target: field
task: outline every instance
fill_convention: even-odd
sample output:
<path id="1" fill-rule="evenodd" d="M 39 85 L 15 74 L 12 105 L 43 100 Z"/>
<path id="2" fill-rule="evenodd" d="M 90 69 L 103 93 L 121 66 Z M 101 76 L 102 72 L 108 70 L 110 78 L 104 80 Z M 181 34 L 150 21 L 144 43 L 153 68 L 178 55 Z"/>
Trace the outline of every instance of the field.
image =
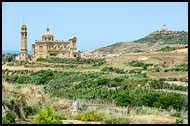
<path id="1" fill-rule="evenodd" d="M 141 53 L 131 53 L 123 54 L 118 57 L 95 59 L 82 59 L 84 58 L 64 59 L 55 58 L 45 59 L 41 58 L 36 61 L 13 61 L 2 63 L 2 115 L 3 123 L 32 124 L 102 124 L 188 124 L 188 48 L 173 51 Z M 141 59 L 147 57 L 146 61 Z"/>

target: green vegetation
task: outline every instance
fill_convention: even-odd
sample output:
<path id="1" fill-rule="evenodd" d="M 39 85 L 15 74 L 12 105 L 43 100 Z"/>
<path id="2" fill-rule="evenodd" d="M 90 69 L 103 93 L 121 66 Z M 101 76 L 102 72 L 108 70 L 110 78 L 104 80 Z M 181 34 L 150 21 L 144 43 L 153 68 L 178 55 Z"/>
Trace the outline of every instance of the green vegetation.
<path id="1" fill-rule="evenodd" d="M 73 119 L 77 120 L 88 121 L 97 121 L 107 124 L 128 124 L 132 121 L 127 118 L 125 118 L 110 116 L 105 116 L 104 113 L 100 113 L 95 111 L 88 111 L 86 112 L 82 112 L 75 115 L 74 115 Z"/>
<path id="2" fill-rule="evenodd" d="M 170 108 L 168 107 L 171 106 L 175 109 L 177 110 L 181 110 L 183 107 L 184 109 L 186 104 L 184 104 L 184 100 L 185 101 L 187 100 L 179 94 L 175 93 L 174 94 L 172 93 L 168 94 L 167 94 L 159 97 L 158 99 L 154 104 L 155 107 L 160 107 L 166 109 Z"/>
<path id="3" fill-rule="evenodd" d="M 30 115 L 31 115 L 33 110 L 32 107 L 33 106 L 25 106 L 24 110 L 26 114 L 26 118 Z"/>
<path id="4" fill-rule="evenodd" d="M 11 62 L 6 65 L 8 66 L 21 66 L 29 62 L 27 61 L 22 60 L 20 61 L 11 61 Z"/>
<path id="5" fill-rule="evenodd" d="M 187 64 L 184 63 L 180 64 L 176 66 L 175 66 L 172 68 L 166 69 L 165 72 L 172 71 L 188 71 L 188 64 Z"/>
<path id="6" fill-rule="evenodd" d="M 15 57 L 19 55 L 20 54 L 2 54 L 2 62 L 10 62 L 15 61 Z"/>
<path id="7" fill-rule="evenodd" d="M 16 120 L 16 116 L 15 112 L 9 111 L 6 113 L 6 117 L 2 119 L 2 123 L 5 124 L 15 124 L 16 122 L 15 118 Z"/>
<path id="8" fill-rule="evenodd" d="M 111 67 L 107 67 L 107 66 L 103 68 L 102 67 L 101 71 L 106 72 L 114 72 L 119 74 L 123 74 L 127 72 L 126 71 L 122 69 L 115 68 Z"/>
<path id="9" fill-rule="evenodd" d="M 93 64 L 99 66 L 103 65 L 106 61 L 104 60 L 106 59 L 92 59 L 78 58 L 80 57 L 74 58 L 62 58 L 52 57 L 48 59 L 48 62 L 51 63 L 59 63 L 74 64 Z"/>
<path id="10" fill-rule="evenodd" d="M 35 61 L 42 62 L 46 62 L 48 60 L 45 58 L 40 57 L 42 58 L 37 58 L 37 60 Z"/>
<path id="11" fill-rule="evenodd" d="M 102 72 L 91 72 L 87 73 L 73 72 L 53 71 L 47 70 L 43 70 L 36 72 L 31 72 L 33 71 L 28 72 L 29 76 L 24 75 L 14 76 L 3 76 L 3 79 L 11 83 L 31 83 L 38 85 L 45 85 L 44 88 L 46 93 L 50 94 L 50 96 L 55 97 L 65 98 L 72 99 L 82 98 L 94 100 L 100 100 L 98 101 L 104 100 L 115 101 L 116 105 L 121 106 L 137 105 L 138 106 L 149 106 L 154 107 L 153 104 L 159 101 L 155 101 L 156 99 L 158 100 L 160 96 L 165 96 L 165 93 L 161 93 L 153 92 L 149 89 L 148 90 L 144 84 L 149 83 L 151 88 L 156 89 L 166 89 L 175 90 L 188 91 L 188 88 L 183 86 L 171 85 L 162 81 L 164 80 L 162 78 L 161 81 L 149 79 L 146 73 L 141 73 L 141 71 L 137 72 L 133 70 L 133 72 L 129 72 L 126 74 L 132 73 L 136 75 L 125 76 L 121 77 L 109 78 L 107 77 L 110 72 L 114 71 L 114 68 L 110 67 L 106 67 L 102 69 L 108 73 Z M 153 97 L 150 97 L 150 103 L 146 100 L 150 92 Z M 144 99 L 140 101 L 147 101 L 145 102 L 139 102 L 140 98 Z M 186 104 L 186 101 L 183 101 L 183 104 Z M 169 103 L 167 107 L 171 106 Z M 118 74 L 122 74 L 119 71 Z M 108 89 L 112 87 L 114 89 Z M 140 86 L 142 88 L 137 88 Z M 81 94 L 83 90 L 83 95 Z M 162 104 L 157 104 L 158 106 Z M 180 96 L 183 97 L 185 96 Z M 179 98 L 181 97 L 176 97 Z"/>
<path id="12" fill-rule="evenodd" d="M 38 112 L 38 113 L 35 117 L 35 124 L 61 124 L 63 123 L 59 120 L 55 120 L 53 119 L 54 115 L 53 109 L 48 105 L 46 105 L 46 107 Z"/>
<path id="13" fill-rule="evenodd" d="M 163 52 L 176 50 L 176 47 L 173 47 L 167 46 L 163 48 L 158 51 L 163 51 Z"/>
<path id="14" fill-rule="evenodd" d="M 184 91 L 188 91 L 188 87 L 184 86 L 179 85 L 181 86 L 175 85 L 171 85 L 162 81 L 154 80 L 150 83 L 150 86 L 155 89 L 166 89 L 177 90 Z"/>
<path id="15" fill-rule="evenodd" d="M 119 42 L 108 46 L 106 47 L 115 47 L 119 46 L 123 43 L 125 42 Z"/>
<path id="16" fill-rule="evenodd" d="M 50 54 L 49 52 L 50 56 L 56 56 L 58 54 L 55 52 L 50 52 Z"/>
<path id="17" fill-rule="evenodd" d="M 164 73 L 164 70 L 187 72 L 188 70 L 188 64 L 184 63 L 174 66 L 168 66 L 167 62 L 162 61 L 155 64 L 149 63 L 142 61 L 134 60 L 126 64 L 119 66 L 107 65 L 105 59 L 84 59 L 80 57 L 72 58 L 60 58 L 52 57 L 48 59 L 40 58 L 36 60 L 46 62 L 47 67 L 64 68 L 60 70 L 41 70 L 37 71 L 23 70 L 14 70 L 2 69 L 2 80 L 10 83 L 11 89 L 6 85 L 2 84 L 2 90 L 4 94 L 2 98 L 2 106 L 14 113 L 19 120 L 28 120 L 32 121 L 25 123 L 46 124 L 62 124 L 62 121 L 67 120 L 72 120 L 72 119 L 84 121 L 90 123 L 89 121 L 96 121 L 108 124 L 131 124 L 130 116 L 141 113 L 143 116 L 143 112 L 150 116 L 150 111 L 157 110 L 160 112 L 167 111 L 172 116 L 177 118 L 175 123 L 184 123 L 184 115 L 188 110 L 188 97 L 179 91 L 188 92 L 188 86 L 167 83 L 166 81 L 175 81 L 188 82 L 188 76 L 182 76 L 178 77 L 174 76 L 168 76 L 160 78 L 153 78 L 151 73 L 158 72 L 166 74 L 171 74 L 169 73 Z M 113 104 L 114 108 L 113 110 L 108 107 L 109 113 L 99 112 L 104 107 L 97 107 L 96 110 L 89 109 L 89 103 L 102 104 L 106 102 L 108 105 Z M 83 106 L 78 113 L 72 114 L 70 112 L 72 102 L 77 99 L 86 101 L 80 106 Z M 25 66 L 32 65 L 36 66 L 45 64 L 42 62 L 23 62 L 25 61 L 17 62 L 9 62 L 17 65 L 21 64 Z M 3 124 L 15 123 L 13 118 L 11 123 L 11 119 L 6 117 L 7 112 L 4 112 L 3 120 Z M 73 101 L 66 104 L 63 99 Z M 31 96 L 35 94 L 42 97 L 38 98 Z M 163 92 L 166 90 L 178 93 Z M 143 110 L 144 107 L 149 108 L 148 111 Z M 27 99 L 36 100 L 29 104 L 30 100 Z M 55 64 L 48 64 L 47 62 L 52 63 L 57 63 Z M 7 95 L 8 91 L 12 95 Z M 118 108 L 120 108 L 122 112 L 120 113 Z M 37 89 L 44 90 L 41 92 Z M 46 104 L 52 104 L 50 105 L 43 106 Z M 83 69 L 87 68 L 89 71 Z M 27 86 L 29 88 L 22 88 Z M 23 85 L 17 85 L 19 84 L 25 84 Z M 127 111 L 123 111 L 124 108 Z M 31 84 L 33 85 L 26 85 Z"/>
<path id="18" fill-rule="evenodd" d="M 147 69 L 149 66 L 153 66 L 153 64 L 146 64 L 137 60 L 132 60 L 134 61 L 130 61 L 129 64 L 130 65 L 134 67 L 143 67 L 143 69 Z"/>
<path id="19" fill-rule="evenodd" d="M 140 38 L 142 39 L 140 39 L 135 41 L 135 42 L 140 43 L 154 43 L 158 41 L 160 41 L 158 40 L 165 42 L 162 44 L 188 44 L 188 38 L 187 40 L 188 36 L 188 35 L 187 33 L 184 35 L 169 36 L 156 35 L 151 37 Z"/>

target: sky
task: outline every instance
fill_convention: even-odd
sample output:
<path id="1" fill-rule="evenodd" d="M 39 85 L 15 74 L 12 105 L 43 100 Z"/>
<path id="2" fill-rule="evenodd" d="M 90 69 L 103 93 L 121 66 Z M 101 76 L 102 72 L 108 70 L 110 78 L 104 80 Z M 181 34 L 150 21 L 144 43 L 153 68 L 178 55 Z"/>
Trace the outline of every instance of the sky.
<path id="1" fill-rule="evenodd" d="M 188 2 L 2 2 L 2 50 L 13 50 L 17 51 L 20 50 L 21 44 L 21 26 L 24 18 L 25 23 L 27 27 L 27 42 L 28 50 L 31 51 L 32 49 L 32 44 L 37 40 L 41 40 L 43 35 L 48 25 L 50 31 L 54 36 L 54 40 L 67 40 L 75 34 L 77 38 L 77 50 L 84 51 L 102 47 L 110 45 L 119 42 L 128 42 L 142 38 L 146 36 L 152 32 L 157 30 L 161 30 L 164 24 L 165 24 L 168 30 L 179 31 L 188 31 Z"/>

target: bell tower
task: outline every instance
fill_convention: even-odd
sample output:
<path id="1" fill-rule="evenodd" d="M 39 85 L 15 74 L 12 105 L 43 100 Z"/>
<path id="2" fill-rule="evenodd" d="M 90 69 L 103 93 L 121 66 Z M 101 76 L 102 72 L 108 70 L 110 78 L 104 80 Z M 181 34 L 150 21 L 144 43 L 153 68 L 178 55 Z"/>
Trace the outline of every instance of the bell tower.
<path id="1" fill-rule="evenodd" d="M 27 30 L 26 26 L 24 22 L 24 19 L 21 27 L 21 53 L 20 54 L 21 60 L 27 60 L 28 59 L 27 46 Z"/>

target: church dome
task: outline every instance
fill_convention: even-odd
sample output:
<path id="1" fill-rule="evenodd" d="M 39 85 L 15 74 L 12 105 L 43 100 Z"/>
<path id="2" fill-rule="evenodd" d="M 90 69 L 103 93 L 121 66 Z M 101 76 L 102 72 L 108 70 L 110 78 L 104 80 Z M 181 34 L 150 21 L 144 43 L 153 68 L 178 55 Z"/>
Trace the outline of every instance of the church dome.
<path id="1" fill-rule="evenodd" d="M 43 34 L 42 39 L 44 41 L 50 41 L 48 40 L 53 41 L 54 39 L 54 37 L 52 33 L 50 31 L 49 33 L 49 28 L 47 28 L 47 31 Z"/>

